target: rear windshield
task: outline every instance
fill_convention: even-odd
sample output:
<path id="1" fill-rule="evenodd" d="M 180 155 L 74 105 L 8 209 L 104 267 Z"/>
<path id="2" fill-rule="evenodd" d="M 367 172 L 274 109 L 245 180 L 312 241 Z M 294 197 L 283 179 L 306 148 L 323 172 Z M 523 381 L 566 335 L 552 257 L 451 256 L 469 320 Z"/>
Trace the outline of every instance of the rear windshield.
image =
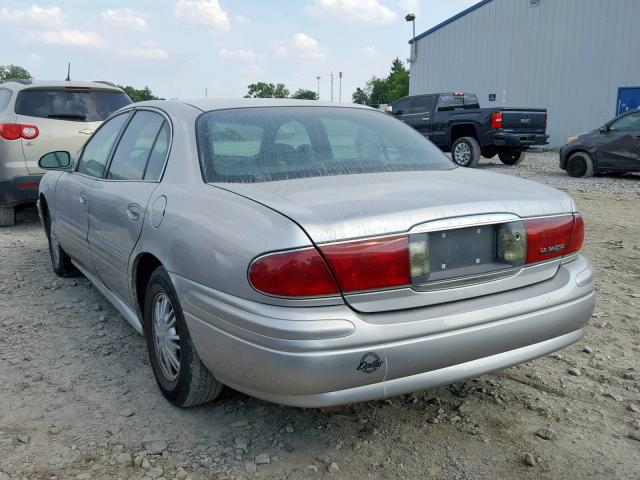
<path id="1" fill-rule="evenodd" d="M 78 90 L 58 89 L 27 89 L 19 92 L 15 105 L 15 114 L 43 118 L 48 118 L 72 121 L 87 122 L 102 121 L 115 111 L 123 106 L 133 103 L 124 92 L 115 91 Z"/>
<path id="2" fill-rule="evenodd" d="M 250 183 L 312 177 L 381 172 L 444 170 L 456 168 L 439 149 L 414 130 L 392 117 L 380 112 L 351 108 L 317 107 L 258 107 L 207 112 L 199 117 L 196 130 L 203 176 L 206 182 Z"/>
<path id="3" fill-rule="evenodd" d="M 441 94 L 440 97 L 438 107 L 438 111 L 448 111 L 458 109 L 475 109 L 479 108 L 479 104 L 477 96 L 473 94 L 464 93 L 466 94 Z"/>

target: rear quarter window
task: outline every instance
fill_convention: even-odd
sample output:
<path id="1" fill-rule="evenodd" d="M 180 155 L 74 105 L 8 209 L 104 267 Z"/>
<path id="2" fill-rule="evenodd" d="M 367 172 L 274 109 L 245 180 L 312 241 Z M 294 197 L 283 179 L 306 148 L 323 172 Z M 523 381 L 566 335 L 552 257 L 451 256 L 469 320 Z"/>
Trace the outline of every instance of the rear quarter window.
<path id="1" fill-rule="evenodd" d="M 114 91 L 57 89 L 47 89 L 39 88 L 22 90 L 18 94 L 15 106 L 15 113 L 26 116 L 84 122 L 103 121 L 114 112 L 120 108 L 132 102 L 124 92 Z"/>

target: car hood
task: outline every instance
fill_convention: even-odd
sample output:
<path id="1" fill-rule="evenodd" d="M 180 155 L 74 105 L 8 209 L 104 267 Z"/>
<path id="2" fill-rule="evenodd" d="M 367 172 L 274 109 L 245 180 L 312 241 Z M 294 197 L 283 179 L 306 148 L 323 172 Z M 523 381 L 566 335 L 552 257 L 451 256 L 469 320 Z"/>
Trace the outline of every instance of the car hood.
<path id="1" fill-rule="evenodd" d="M 404 232 L 419 224 L 438 219 L 485 213 L 511 213 L 524 217 L 569 213 L 574 210 L 574 203 L 568 195 L 549 187 L 515 177 L 462 168 L 444 171 L 377 173 L 319 177 L 248 184 L 219 183 L 214 185 L 247 197 L 287 216 L 304 228 L 313 241 L 317 243 Z"/>

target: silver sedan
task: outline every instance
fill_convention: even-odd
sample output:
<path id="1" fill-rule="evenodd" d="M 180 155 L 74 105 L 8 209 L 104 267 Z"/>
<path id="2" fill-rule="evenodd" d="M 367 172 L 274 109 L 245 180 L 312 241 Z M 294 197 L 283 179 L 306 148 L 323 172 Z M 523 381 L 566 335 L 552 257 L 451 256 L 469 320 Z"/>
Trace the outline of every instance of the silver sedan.
<path id="1" fill-rule="evenodd" d="M 581 338 L 595 303 L 592 269 L 581 253 L 585 226 L 572 198 L 556 190 L 518 178 L 459 168 L 417 132 L 383 113 L 364 107 L 303 101 L 250 100 L 153 101 L 127 106 L 112 115 L 93 135 L 73 161 L 66 152 L 51 152 L 40 159 L 41 167 L 52 170 L 40 182 L 39 207 L 55 272 L 61 276 L 82 272 L 146 339 L 154 375 L 164 396 L 179 407 L 212 401 L 225 385 L 259 398 L 287 405 L 318 407 L 385 398 L 460 380 L 524 362 L 565 347 Z"/>

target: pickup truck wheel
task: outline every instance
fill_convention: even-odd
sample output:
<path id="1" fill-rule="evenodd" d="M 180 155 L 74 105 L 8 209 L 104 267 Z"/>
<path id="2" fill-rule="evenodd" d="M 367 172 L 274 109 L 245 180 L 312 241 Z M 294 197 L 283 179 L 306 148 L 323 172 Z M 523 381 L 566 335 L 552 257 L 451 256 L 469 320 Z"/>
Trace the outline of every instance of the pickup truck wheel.
<path id="1" fill-rule="evenodd" d="M 460 166 L 473 168 L 477 166 L 480 160 L 481 150 L 479 143 L 474 137 L 460 137 L 453 143 L 451 151 L 452 158 L 456 164 Z"/>
<path id="2" fill-rule="evenodd" d="M 151 275 L 146 292 L 144 310 L 144 329 L 150 360 L 157 384 L 165 398 L 178 407 L 188 407 L 210 402 L 219 395 L 223 387 L 207 369 L 198 356 L 189 333 L 178 298 L 167 271 L 162 267 L 158 267 Z"/>
<path id="3" fill-rule="evenodd" d="M 526 156 L 526 152 L 522 151 L 512 150 L 505 150 L 507 151 L 502 151 L 498 153 L 500 159 L 503 164 L 508 165 L 518 165 L 523 162 Z"/>
<path id="4" fill-rule="evenodd" d="M 11 226 L 15 225 L 16 221 L 16 212 L 14 207 L 0 207 L 0 227 L 4 227 Z"/>
<path id="5" fill-rule="evenodd" d="M 570 156 L 567 162 L 566 170 L 569 175 L 573 177 L 592 177 L 594 174 L 594 166 L 590 155 L 584 152 L 576 152 Z"/>

